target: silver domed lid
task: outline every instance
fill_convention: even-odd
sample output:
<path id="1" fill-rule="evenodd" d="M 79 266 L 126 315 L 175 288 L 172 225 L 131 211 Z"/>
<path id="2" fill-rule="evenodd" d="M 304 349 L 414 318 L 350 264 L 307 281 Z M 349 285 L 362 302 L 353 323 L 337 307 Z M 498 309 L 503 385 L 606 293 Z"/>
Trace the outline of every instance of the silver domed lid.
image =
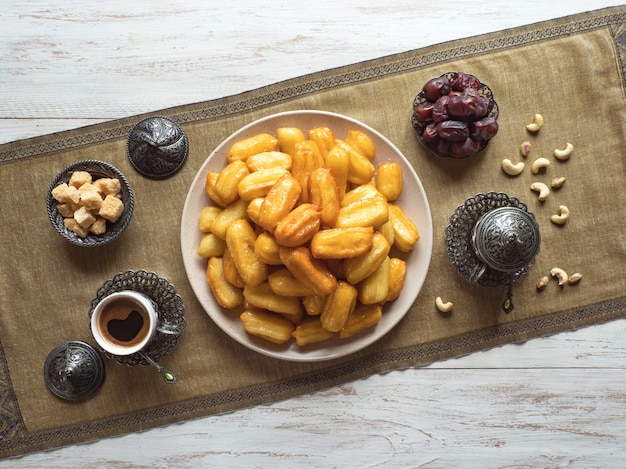
<path id="1" fill-rule="evenodd" d="M 169 177 L 179 170 L 186 161 L 188 153 L 188 138 L 180 126 L 171 120 L 163 117 L 149 117 L 136 124 L 130 133 L 127 144 L 127 152 L 132 165 L 143 176 L 154 179 L 161 179 Z"/>
<path id="2" fill-rule="evenodd" d="M 98 352 L 90 345 L 81 341 L 66 341 L 55 347 L 49 354 L 44 365 L 44 378 L 49 389 L 58 397 L 69 400 L 77 400 L 88 396 L 98 389 L 104 379 L 104 363 Z"/>
<path id="3" fill-rule="evenodd" d="M 475 254 L 481 261 L 494 270 L 509 273 L 514 273 L 533 264 L 540 247 L 540 234 L 538 225 L 531 213 L 516 207 L 501 207 L 485 213 L 477 222 L 472 232 L 471 239 L 471 244 Z"/>

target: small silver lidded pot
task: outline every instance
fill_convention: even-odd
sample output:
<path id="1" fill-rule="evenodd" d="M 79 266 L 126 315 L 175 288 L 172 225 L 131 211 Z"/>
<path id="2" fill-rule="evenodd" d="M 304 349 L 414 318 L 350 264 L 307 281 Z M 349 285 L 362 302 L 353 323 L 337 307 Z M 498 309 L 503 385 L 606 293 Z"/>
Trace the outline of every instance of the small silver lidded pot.
<path id="1" fill-rule="evenodd" d="M 453 215 L 446 230 L 447 251 L 452 264 L 458 269 L 460 274 L 470 282 L 486 286 L 509 285 L 508 295 L 502 306 L 506 313 L 513 311 L 512 292 L 512 284 L 522 275 L 530 270 L 540 249 L 541 238 L 539 227 L 533 214 L 528 211 L 526 206 L 515 198 L 502 193 L 491 192 L 487 194 L 480 194 L 467 200 Z"/>
<path id="2" fill-rule="evenodd" d="M 519 208 L 513 207 L 501 207 L 483 214 L 474 227 L 471 236 L 471 248 L 482 263 L 477 265 L 474 275 L 470 280 L 474 283 L 483 274 L 488 266 L 497 271 L 512 274 L 534 262 L 535 257 L 539 250 L 540 242 L 540 234 L 538 226 L 531 214 Z"/>

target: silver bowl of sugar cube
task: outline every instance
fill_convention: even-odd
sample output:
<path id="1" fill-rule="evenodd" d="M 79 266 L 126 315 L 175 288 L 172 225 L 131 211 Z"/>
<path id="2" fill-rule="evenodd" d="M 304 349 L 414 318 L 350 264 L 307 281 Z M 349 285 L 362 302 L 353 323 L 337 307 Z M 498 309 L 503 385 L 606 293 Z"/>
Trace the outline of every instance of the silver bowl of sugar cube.
<path id="1" fill-rule="evenodd" d="M 117 238 L 129 224 L 134 206 L 134 197 L 132 189 L 125 176 L 114 166 L 106 162 L 95 160 L 83 160 L 71 164 L 58 173 L 49 188 L 47 198 L 47 210 L 52 226 L 65 240 L 75 245 L 85 247 L 96 247 L 108 244 Z"/>

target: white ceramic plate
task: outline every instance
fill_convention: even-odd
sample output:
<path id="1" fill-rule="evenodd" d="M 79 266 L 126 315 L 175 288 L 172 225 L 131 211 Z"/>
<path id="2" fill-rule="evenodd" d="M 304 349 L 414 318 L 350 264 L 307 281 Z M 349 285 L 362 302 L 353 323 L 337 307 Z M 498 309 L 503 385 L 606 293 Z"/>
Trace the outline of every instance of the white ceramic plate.
<path id="1" fill-rule="evenodd" d="M 228 335 L 245 346 L 260 353 L 283 360 L 312 362 L 333 359 L 359 351 L 382 337 L 400 322 L 414 302 L 421 289 L 427 273 L 431 257 L 433 238 L 431 214 L 425 192 L 420 181 L 412 167 L 398 149 L 385 137 L 365 124 L 345 116 L 321 111 L 290 111 L 269 116 L 246 125 L 222 142 L 205 161 L 193 181 L 187 196 L 183 210 L 181 228 L 181 245 L 184 264 L 189 281 L 199 301 L 212 320 Z M 299 348 L 294 341 L 281 346 L 248 335 L 244 330 L 239 318 L 240 310 L 227 310 L 217 304 L 205 279 L 207 260 L 199 257 L 196 252 L 202 235 L 198 227 L 199 214 L 203 208 L 211 203 L 205 192 L 205 182 L 208 171 L 218 172 L 225 166 L 227 153 L 231 145 L 238 140 L 264 132 L 275 135 L 278 127 L 297 127 L 305 131 L 318 126 L 328 126 L 338 138 L 344 139 L 348 130 L 361 130 L 371 137 L 377 149 L 375 166 L 386 161 L 394 161 L 401 165 L 404 177 L 404 188 L 401 197 L 397 202 L 416 224 L 420 233 L 420 239 L 411 253 L 401 255 L 407 262 L 407 274 L 404 289 L 396 300 L 384 306 L 383 317 L 378 324 L 348 339 L 343 340 L 336 337 L 326 341 Z"/>

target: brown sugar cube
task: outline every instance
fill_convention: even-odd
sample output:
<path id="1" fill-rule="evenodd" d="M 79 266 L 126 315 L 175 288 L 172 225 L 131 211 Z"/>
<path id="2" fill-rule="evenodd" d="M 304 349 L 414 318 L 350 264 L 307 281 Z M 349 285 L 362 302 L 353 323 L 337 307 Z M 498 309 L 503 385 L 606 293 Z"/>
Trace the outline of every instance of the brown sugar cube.
<path id="1" fill-rule="evenodd" d="M 52 189 L 51 194 L 54 199 L 59 202 L 65 203 L 67 198 L 66 196 L 69 190 L 67 183 L 61 183 Z"/>
<path id="2" fill-rule="evenodd" d="M 86 192 L 97 192 L 95 193 L 101 194 L 101 198 L 105 197 L 102 193 L 101 189 L 96 185 L 91 183 L 86 183 L 77 188 L 80 195 Z"/>
<path id="3" fill-rule="evenodd" d="M 79 225 L 84 228 L 87 229 L 95 222 L 96 218 L 85 206 L 81 206 L 78 210 L 74 212 L 74 218 Z"/>
<path id="4" fill-rule="evenodd" d="M 103 203 L 103 199 L 99 192 L 93 191 L 86 191 L 81 194 L 80 201 L 80 205 L 86 208 L 91 211 L 98 211 Z"/>
<path id="5" fill-rule="evenodd" d="M 57 209 L 60 215 L 65 218 L 69 217 L 71 218 L 78 207 L 71 203 L 60 203 L 58 204 L 57 205 Z"/>
<path id="6" fill-rule="evenodd" d="M 69 185 L 74 187 L 78 189 L 80 187 L 84 184 L 92 182 L 92 177 L 90 173 L 85 171 L 76 171 L 72 173 L 69 181 Z"/>
<path id="7" fill-rule="evenodd" d="M 70 186 L 66 183 L 61 183 L 54 188 L 51 192 L 52 197 L 56 200 L 61 203 L 71 203 L 78 204 L 80 199 L 80 195 L 77 190 L 75 186 Z"/>
<path id="8" fill-rule="evenodd" d="M 64 218 L 64 224 L 67 229 L 77 234 L 79 237 L 84 238 L 88 235 L 89 231 L 85 228 L 80 225 L 74 218 Z"/>
<path id="9" fill-rule="evenodd" d="M 95 181 L 94 180 L 94 185 L 98 186 L 104 196 L 109 195 L 117 196 L 121 191 L 121 185 L 119 179 L 115 178 L 101 178 Z"/>
<path id="10" fill-rule="evenodd" d="M 93 224 L 89 227 L 89 231 L 94 234 L 97 235 L 104 234 L 106 231 L 106 221 L 103 217 L 97 216 L 96 219 Z"/>
<path id="11" fill-rule="evenodd" d="M 121 215 L 124 209 L 124 205 L 122 201 L 114 196 L 110 195 L 107 195 L 104 200 L 98 214 L 107 220 L 113 223 L 117 221 Z"/>

